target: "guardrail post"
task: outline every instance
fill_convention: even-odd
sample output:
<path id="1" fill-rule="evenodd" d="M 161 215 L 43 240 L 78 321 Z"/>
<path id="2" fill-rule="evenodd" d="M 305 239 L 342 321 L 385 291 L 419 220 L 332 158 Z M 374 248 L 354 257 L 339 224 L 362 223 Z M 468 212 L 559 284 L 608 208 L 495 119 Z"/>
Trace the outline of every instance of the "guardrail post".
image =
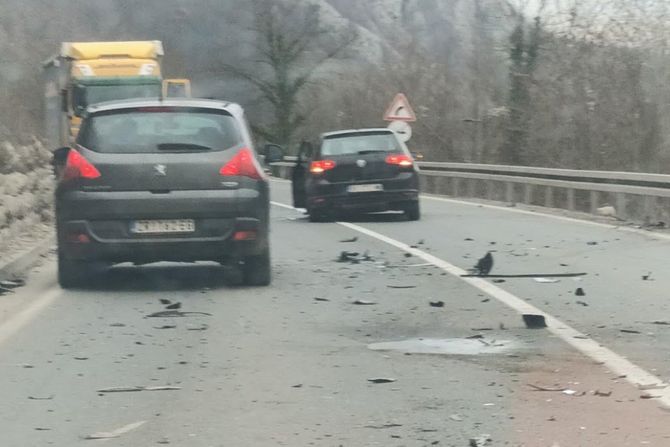
<path id="1" fill-rule="evenodd" d="M 493 200 L 497 199 L 496 198 L 495 193 L 496 190 L 494 181 L 487 181 L 486 184 L 486 199 Z"/>
<path id="2" fill-rule="evenodd" d="M 460 197 L 460 179 L 457 177 L 452 177 L 452 195 L 456 197 Z"/>
<path id="3" fill-rule="evenodd" d="M 599 197 L 599 195 L 598 191 L 590 191 L 590 210 L 591 214 L 596 214 L 599 203 L 598 204 Z"/>
<path id="4" fill-rule="evenodd" d="M 545 207 L 553 207 L 554 205 L 554 188 L 550 186 L 549 186 L 545 188 Z"/>
<path id="5" fill-rule="evenodd" d="M 515 201 L 514 198 L 514 183 L 512 182 L 506 182 L 506 201 L 511 203 Z"/>
<path id="6" fill-rule="evenodd" d="M 616 207 L 615 206 L 617 216 L 623 218 L 625 218 L 626 214 L 626 197 L 624 193 L 616 193 L 615 197 Z"/>
<path id="7" fill-rule="evenodd" d="M 475 190 L 476 182 L 477 181 L 469 179 L 471 180 L 466 180 L 467 190 L 467 197 L 476 197 Z"/>
<path id="8" fill-rule="evenodd" d="M 529 184 L 525 184 L 524 191 L 524 203 L 527 204 L 531 204 L 532 200 L 533 185 Z"/>
<path id="9" fill-rule="evenodd" d="M 650 196 L 643 196 L 643 214 L 644 212 L 643 218 L 651 223 L 657 220 L 656 203 L 656 197 Z"/>
<path id="10" fill-rule="evenodd" d="M 575 206 L 575 190 L 571 188 L 570 188 L 568 189 L 567 190 L 567 209 L 571 211 L 574 211 L 576 207 Z"/>

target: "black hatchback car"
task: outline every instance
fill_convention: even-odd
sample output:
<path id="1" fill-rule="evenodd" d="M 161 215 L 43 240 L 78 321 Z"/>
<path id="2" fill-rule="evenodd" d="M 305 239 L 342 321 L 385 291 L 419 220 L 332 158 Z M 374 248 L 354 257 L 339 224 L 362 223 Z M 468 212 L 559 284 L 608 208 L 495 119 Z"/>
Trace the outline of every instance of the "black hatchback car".
<path id="1" fill-rule="evenodd" d="M 268 237 L 269 217 L 269 192 L 268 181 L 257 158 L 242 108 L 235 104 L 218 101 L 174 98 L 167 100 L 152 99 L 130 100 L 100 104 L 90 107 L 84 119 L 75 146 L 58 150 L 55 158 L 58 175 L 56 194 L 56 211 L 58 250 L 58 279 L 63 288 L 78 286 L 87 280 L 93 264 L 130 262 L 140 264 L 161 261 L 214 261 L 240 265 L 246 285 L 268 285 L 271 280 L 270 246 Z"/>
<path id="2" fill-rule="evenodd" d="M 310 144 L 303 144 L 292 177 L 294 206 L 307 209 L 311 221 L 323 221 L 331 218 L 337 213 L 365 213 L 395 210 L 404 212 L 408 220 L 420 220 L 418 168 L 406 146 L 393 131 L 384 128 L 347 130 L 322 134 L 318 147 L 314 150 Z"/>

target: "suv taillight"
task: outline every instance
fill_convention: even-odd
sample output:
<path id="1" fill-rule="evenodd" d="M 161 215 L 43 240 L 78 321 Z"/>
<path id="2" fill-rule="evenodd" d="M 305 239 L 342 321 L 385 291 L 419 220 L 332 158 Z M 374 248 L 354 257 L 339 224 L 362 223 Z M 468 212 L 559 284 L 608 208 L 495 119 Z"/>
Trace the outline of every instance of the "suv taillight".
<path id="1" fill-rule="evenodd" d="M 243 176 L 258 180 L 262 180 L 263 176 L 262 171 L 253 153 L 247 148 L 243 148 L 239 150 L 237 154 L 220 169 L 220 174 L 224 176 Z"/>
<path id="2" fill-rule="evenodd" d="M 101 175 L 97 168 L 87 160 L 80 153 L 73 149 L 69 149 L 66 162 L 61 179 L 64 181 L 72 180 L 77 178 L 94 179 L 99 178 Z"/>
<path id="3" fill-rule="evenodd" d="M 396 165 L 403 167 L 411 167 L 414 163 L 411 157 L 404 154 L 395 154 L 387 156 L 385 160 L 387 164 Z"/>
<path id="4" fill-rule="evenodd" d="M 328 170 L 335 168 L 336 164 L 334 160 L 318 160 L 316 161 L 312 161 L 310 165 L 309 171 L 313 174 L 320 174 Z"/>

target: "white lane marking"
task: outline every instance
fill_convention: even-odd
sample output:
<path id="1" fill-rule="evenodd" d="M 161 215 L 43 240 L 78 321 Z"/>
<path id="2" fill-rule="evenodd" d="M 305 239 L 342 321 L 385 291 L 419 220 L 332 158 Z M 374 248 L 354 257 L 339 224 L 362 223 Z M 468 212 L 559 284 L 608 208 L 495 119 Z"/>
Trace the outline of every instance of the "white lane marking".
<path id="1" fill-rule="evenodd" d="M 432 195 L 422 194 L 421 198 L 430 200 L 469 206 L 500 211 L 504 211 L 514 213 L 559 220 L 571 223 L 593 226 L 631 233 L 653 238 L 666 240 L 670 240 L 670 234 L 658 233 L 650 231 L 604 223 L 590 221 L 582 219 L 564 216 L 555 215 L 543 212 L 540 210 L 536 211 L 524 210 L 515 208 L 469 201 L 440 197 Z"/>
<path id="2" fill-rule="evenodd" d="M 0 326 L 0 344 L 5 342 L 24 327 L 44 309 L 59 297 L 64 292 L 60 289 L 56 288 L 52 288 L 22 311 L 8 320 Z"/>
<path id="3" fill-rule="evenodd" d="M 148 421 L 139 421 L 134 423 L 128 424 L 124 426 L 110 432 L 99 432 L 88 436 L 87 439 L 97 440 L 101 442 L 105 442 L 115 438 L 117 438 L 124 434 L 136 429 L 145 424 Z"/>
<path id="4" fill-rule="evenodd" d="M 624 376 L 627 381 L 640 389 L 651 388 L 657 385 L 664 388 L 654 389 L 651 393 L 659 404 L 664 407 L 670 409 L 670 389 L 664 386 L 663 380 L 631 362 L 624 357 L 601 345 L 591 338 L 571 327 L 557 318 L 541 310 L 509 292 L 483 279 L 477 278 L 465 278 L 461 276 L 468 272 L 440 258 L 379 233 L 361 226 L 346 222 L 335 223 L 373 238 L 411 254 L 429 263 L 454 276 L 494 298 L 520 314 L 537 314 L 544 315 L 549 331 L 594 361 L 603 365 L 618 376 Z M 278 202 L 272 202 L 274 206 L 296 210 L 295 208 Z"/>

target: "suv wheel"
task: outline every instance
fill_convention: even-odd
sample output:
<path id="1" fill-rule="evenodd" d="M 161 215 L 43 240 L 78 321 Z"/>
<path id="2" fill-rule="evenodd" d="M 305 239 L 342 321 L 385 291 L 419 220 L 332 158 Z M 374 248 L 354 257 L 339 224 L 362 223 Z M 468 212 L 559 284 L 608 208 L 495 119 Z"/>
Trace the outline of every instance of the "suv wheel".
<path id="1" fill-rule="evenodd" d="M 407 205 L 404 211 L 405 215 L 409 221 L 416 221 L 420 220 L 421 215 L 419 201 L 412 202 Z"/>
<path id="2" fill-rule="evenodd" d="M 270 252 L 269 249 L 260 255 L 247 257 L 243 260 L 242 271 L 244 284 L 252 286 L 268 286 L 271 282 L 271 267 Z"/>
<path id="3" fill-rule="evenodd" d="M 67 259 L 59 250 L 58 253 L 58 281 L 60 286 L 64 289 L 75 288 L 83 286 L 89 278 L 89 274 L 91 270 L 89 263 L 81 261 L 75 261 Z"/>

